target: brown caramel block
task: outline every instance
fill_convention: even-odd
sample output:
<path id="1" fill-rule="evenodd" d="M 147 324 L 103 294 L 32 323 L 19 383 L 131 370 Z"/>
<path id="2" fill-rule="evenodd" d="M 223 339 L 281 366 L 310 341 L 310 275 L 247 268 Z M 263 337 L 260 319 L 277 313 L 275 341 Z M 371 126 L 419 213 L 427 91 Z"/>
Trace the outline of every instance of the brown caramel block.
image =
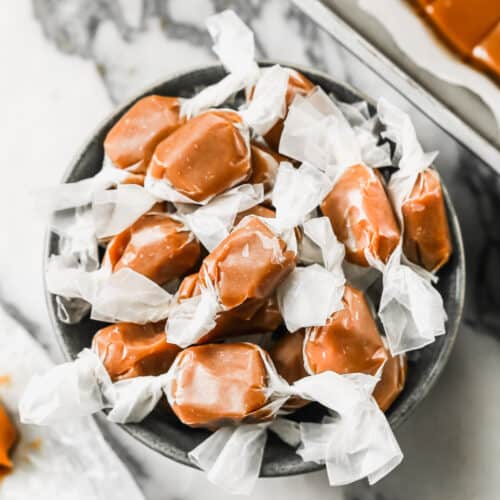
<path id="1" fill-rule="evenodd" d="M 265 192 L 273 188 L 280 162 L 283 158 L 278 153 L 263 145 L 255 143 L 251 143 L 251 156 L 252 174 L 248 182 L 252 184 L 256 184 L 263 183 Z"/>
<path id="2" fill-rule="evenodd" d="M 232 309 L 245 303 L 259 301 L 272 295 L 277 287 L 295 267 L 296 259 L 295 253 L 286 249 L 286 243 L 280 238 L 274 235 L 265 223 L 254 217 L 249 217 L 227 237 L 204 259 L 199 273 L 201 282 L 205 287 L 207 278 L 215 285 L 222 306 L 227 309 Z"/>
<path id="3" fill-rule="evenodd" d="M 259 349 L 253 344 L 235 343 L 233 344 L 209 344 L 190 347 L 181 352 L 176 360 L 175 377 L 172 383 L 169 398 L 173 411 L 184 424 L 194 427 L 216 428 L 228 424 L 237 424 L 254 412 L 261 409 L 267 402 L 266 392 L 267 374 Z"/>
<path id="4" fill-rule="evenodd" d="M 311 372 L 315 374 L 330 370 L 334 371 L 340 374 L 353 373 L 363 373 L 374 375 L 388 357 L 382 339 L 363 293 L 346 284 L 343 300 L 344 308 L 334 313 L 323 327 L 315 327 L 308 329 L 304 351 L 307 364 Z"/>
<path id="5" fill-rule="evenodd" d="M 167 372 L 181 348 L 175 345 L 167 343 L 164 328 L 165 322 L 142 325 L 122 322 L 111 325 L 98 331 L 93 339 L 92 347 L 103 363 L 113 381 L 141 376 L 156 376 Z"/>
<path id="6" fill-rule="evenodd" d="M 155 147 L 166 137 L 182 124 L 184 120 L 179 117 L 180 106 L 177 98 L 152 95 L 143 98 L 136 102 L 118 121 L 108 133 L 104 142 L 105 153 L 111 160 L 116 167 L 125 169 L 129 168 L 137 173 L 145 173 Z"/>
<path id="7" fill-rule="evenodd" d="M 111 264 L 113 271 L 126 267 L 134 270 L 161 285 L 173 279 L 181 277 L 194 268 L 200 258 L 201 249 L 198 240 L 179 222 L 171 218 L 168 214 L 156 213 L 147 213 L 141 217 L 130 227 L 113 238 L 108 245 L 105 258 Z"/>
<path id="8" fill-rule="evenodd" d="M 430 271 L 436 271 L 440 268 L 449 260 L 452 250 L 449 228 L 440 180 L 438 173 L 430 168 L 420 173 L 409 197 L 402 205 L 402 210 L 404 225 L 404 252 L 408 259 Z"/>
<path id="9" fill-rule="evenodd" d="M 493 30 L 473 48 L 473 58 L 488 70 L 500 77 L 500 21 Z"/>
<path id="10" fill-rule="evenodd" d="M 7 473 L 11 470 L 13 465 L 9 454 L 18 438 L 18 433 L 15 427 L 3 406 L 0 403 L 0 477 Z"/>
<path id="11" fill-rule="evenodd" d="M 385 263 L 399 242 L 400 236 L 400 229 L 390 202 L 386 193 L 383 180 L 381 174 L 376 170 L 363 165 L 354 165 L 345 171 L 320 206 L 322 214 L 329 218 L 337 238 L 346 246 L 346 259 L 351 262 L 365 267 L 369 266 L 365 256 L 365 250 L 369 250 L 374 257 Z"/>
<path id="12" fill-rule="evenodd" d="M 196 344 L 200 344 L 237 336 L 273 332 L 282 324 L 282 319 L 275 296 L 271 297 L 240 306 L 229 310 L 220 312 L 215 319 L 216 326 L 202 337 Z M 177 293 L 178 300 L 181 301 L 199 295 L 200 291 L 198 274 L 196 273 L 188 276 L 182 281 Z"/>
<path id="13" fill-rule="evenodd" d="M 296 70 L 289 70 L 290 73 L 286 95 L 286 104 L 287 110 L 296 95 L 308 95 L 316 86 L 307 78 Z M 265 134 L 264 138 L 269 146 L 277 152 L 279 148 L 279 144 L 284 125 L 284 119 L 280 120 Z"/>
<path id="14" fill-rule="evenodd" d="M 291 385 L 296 381 L 308 376 L 304 366 L 303 351 L 303 347 L 305 335 L 304 329 L 301 329 L 294 333 L 286 333 L 269 349 L 269 354 L 279 374 Z"/>
<path id="15" fill-rule="evenodd" d="M 130 173 L 122 182 L 122 184 L 133 184 L 137 185 L 144 186 L 145 176 L 144 174 L 138 174 Z"/>
<path id="16" fill-rule="evenodd" d="M 428 15 L 443 37 L 464 56 L 470 56 L 474 47 L 494 28 L 500 19 L 500 3 L 496 0 L 436 0 L 425 8 Z"/>
<path id="17" fill-rule="evenodd" d="M 202 202 L 235 186 L 249 179 L 252 172 L 249 150 L 244 138 L 238 129 L 241 119 L 235 111 L 210 111 L 194 117 L 159 144 L 154 153 L 148 171 L 153 178 L 167 180 L 177 191 L 195 201 Z"/>
<path id="18" fill-rule="evenodd" d="M 267 207 L 263 205 L 256 205 L 249 209 L 239 213 L 237 215 L 234 222 L 234 226 L 237 226 L 246 216 L 253 215 L 260 217 L 267 218 L 275 218 L 275 213 L 274 209 Z"/>
<path id="19" fill-rule="evenodd" d="M 303 352 L 303 348 L 305 333 L 303 329 L 293 333 L 286 333 L 270 348 L 269 353 L 277 371 L 290 385 L 296 381 L 308 376 L 304 366 Z M 299 397 L 291 397 L 285 404 L 283 408 L 286 411 L 293 411 L 306 405 L 310 402 Z"/>
<path id="20" fill-rule="evenodd" d="M 383 369 L 381 379 L 376 386 L 373 395 L 377 403 L 382 411 L 387 411 L 402 391 L 406 382 L 407 368 L 407 358 L 405 354 L 393 357 L 387 352 L 388 359 Z"/>

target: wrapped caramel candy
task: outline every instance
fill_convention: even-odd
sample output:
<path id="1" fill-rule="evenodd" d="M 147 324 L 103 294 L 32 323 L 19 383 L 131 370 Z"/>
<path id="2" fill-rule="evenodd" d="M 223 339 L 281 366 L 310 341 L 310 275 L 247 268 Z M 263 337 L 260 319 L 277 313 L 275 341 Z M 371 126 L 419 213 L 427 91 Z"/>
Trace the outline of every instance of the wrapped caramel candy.
<path id="1" fill-rule="evenodd" d="M 215 428 L 225 424 L 238 423 L 262 408 L 267 403 L 267 372 L 262 357 L 262 351 L 252 344 L 207 344 L 207 345 L 191 347 L 181 352 L 176 361 L 176 375 L 171 385 L 169 393 L 173 411 L 184 424 L 194 427 L 202 427 Z"/>
<path id="2" fill-rule="evenodd" d="M 287 333 L 281 336 L 270 348 L 269 353 L 279 375 L 283 377 L 290 385 L 308 375 L 304 367 L 303 348 L 305 332 L 302 328 L 293 334 Z M 288 399 L 283 408 L 284 410 L 293 411 L 308 404 L 310 402 L 298 397 Z"/>
<path id="3" fill-rule="evenodd" d="M 419 174 L 410 194 L 403 203 L 401 208 L 403 219 L 403 249 L 406 256 L 411 261 L 423 267 L 429 271 L 435 272 L 439 269 L 449 260 L 452 250 L 449 227 L 441 184 L 437 172 L 431 169 L 427 169 Z"/>
<path id="4" fill-rule="evenodd" d="M 215 286 L 222 307 L 226 309 L 232 309 L 248 301 L 255 301 L 269 297 L 277 287 L 295 267 L 296 254 L 288 249 L 286 244 L 281 238 L 277 237 L 265 223 L 253 216 L 244 221 L 215 249 L 204 259 L 199 274 L 202 287 L 207 287 L 209 282 Z"/>
<path id="5" fill-rule="evenodd" d="M 105 259 L 111 266 L 114 272 L 126 267 L 135 271 L 162 285 L 175 278 L 179 278 L 194 268 L 200 258 L 201 251 L 199 242 L 185 226 L 165 213 L 157 213 L 153 211 L 142 216 L 130 227 L 113 238 L 107 248 Z"/>
<path id="6" fill-rule="evenodd" d="M 147 173 L 154 180 L 164 180 L 178 193 L 190 200 L 201 203 L 249 179 L 252 173 L 248 140 L 246 130 L 239 115 L 232 110 L 212 110 L 194 117 L 159 144 L 155 151 Z"/>
<path id="7" fill-rule="evenodd" d="M 118 121 L 108 133 L 104 142 L 105 153 L 115 166 L 122 169 L 127 169 L 134 173 L 144 174 L 156 146 L 181 125 L 185 121 L 179 116 L 180 106 L 178 98 L 151 95 L 138 100 Z"/>
<path id="8" fill-rule="evenodd" d="M 346 284 L 343 298 L 344 309 L 336 312 L 330 317 L 324 326 L 309 328 L 307 331 L 304 349 L 304 353 L 306 364 L 310 373 L 319 373 L 329 369 L 341 374 L 350 373 L 365 373 L 374 376 L 387 359 L 387 354 L 381 337 L 363 293 Z"/>
<path id="9" fill-rule="evenodd" d="M 99 330 L 93 338 L 92 347 L 99 357 L 107 371 L 113 381 L 141 376 L 159 375 L 168 371 L 180 349 L 177 345 L 167 343 L 164 328 L 164 322 L 142 325 L 122 322 L 114 324 Z"/>
<path id="10" fill-rule="evenodd" d="M 262 205 L 256 205 L 249 209 L 239 213 L 236 217 L 234 222 L 234 226 L 237 226 L 246 216 L 253 215 L 264 218 L 275 218 L 275 211 L 273 208 Z"/>
<path id="11" fill-rule="evenodd" d="M 286 97 L 286 106 L 288 109 L 296 95 L 307 95 L 314 89 L 315 85 L 310 80 L 300 73 L 298 71 L 289 69 L 289 76 Z M 284 120 L 280 120 L 263 136 L 271 148 L 277 151 L 279 147 L 280 140 L 283 129 L 283 124 Z"/>
<path id="12" fill-rule="evenodd" d="M 195 343 L 200 344 L 237 336 L 270 332 L 274 331 L 279 327 L 282 321 L 275 295 L 270 297 L 262 300 L 260 306 L 256 308 L 253 303 L 248 306 L 245 304 L 235 308 L 217 313 L 215 320 L 215 326 Z M 177 292 L 177 301 L 182 301 L 196 296 L 201 293 L 198 274 L 196 273 L 184 278 Z"/>
<path id="13" fill-rule="evenodd" d="M 0 480 L 3 475 L 8 473 L 12 468 L 13 464 L 10 457 L 10 453 L 18 438 L 18 434 L 16 429 L 3 406 L 0 403 Z"/>
<path id="14" fill-rule="evenodd" d="M 385 263 L 400 241 L 400 230 L 393 210 L 385 190 L 381 174 L 376 170 L 360 164 L 348 168 L 340 177 L 321 204 L 321 212 L 329 218 L 336 234 L 340 241 L 344 243 L 346 248 L 346 258 L 352 263 L 367 267 L 368 263 L 365 252 L 369 251 L 372 256 Z"/>
<path id="15" fill-rule="evenodd" d="M 252 174 L 248 181 L 250 183 L 255 184 L 262 183 L 266 192 L 270 190 L 274 185 L 275 180 L 281 159 L 282 159 L 279 154 L 262 144 L 254 142 L 251 145 L 251 156 Z"/>
<path id="16" fill-rule="evenodd" d="M 438 173 L 430 168 L 437 155 L 436 152 L 424 153 L 409 116 L 384 99 L 380 99 L 378 105 L 379 117 L 386 127 L 386 136 L 395 142 L 399 169 L 392 176 L 389 183 L 389 192 L 403 227 L 403 250 L 409 260 L 431 272 L 435 272 L 449 260 L 452 250 L 449 227 L 442 189 Z"/>
<path id="17" fill-rule="evenodd" d="M 407 356 L 404 354 L 396 356 L 392 356 L 387 351 L 388 359 L 384 366 L 380 380 L 375 387 L 373 394 L 373 396 L 383 412 L 387 411 L 402 391 L 406 382 L 407 368 Z"/>
<path id="18" fill-rule="evenodd" d="M 403 389 L 406 381 L 407 364 L 406 355 L 391 356 L 384 343 L 362 293 L 347 284 L 344 296 L 344 309 L 333 314 L 324 327 L 307 328 L 307 333 L 303 330 L 283 335 L 271 348 L 269 352 L 279 374 L 291 384 L 311 373 L 319 373 L 330 370 L 343 374 L 354 373 L 366 373 L 375 376 L 383 366 L 380 380 L 375 387 L 373 395 L 380 408 L 384 411 L 388 409 Z M 285 409 L 292 410 L 299 408 L 308 402 L 295 398 L 285 403 Z"/>

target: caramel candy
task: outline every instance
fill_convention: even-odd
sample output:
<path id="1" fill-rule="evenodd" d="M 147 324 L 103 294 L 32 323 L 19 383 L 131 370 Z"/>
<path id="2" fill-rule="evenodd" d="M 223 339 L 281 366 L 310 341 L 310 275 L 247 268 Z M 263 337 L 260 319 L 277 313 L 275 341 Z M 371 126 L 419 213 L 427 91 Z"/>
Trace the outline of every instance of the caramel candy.
<path id="1" fill-rule="evenodd" d="M 164 328 L 165 322 L 142 325 L 122 322 L 114 324 L 99 330 L 93 338 L 92 347 L 99 357 L 113 381 L 140 376 L 156 376 L 167 372 L 181 348 L 175 345 L 167 343 Z"/>
<path id="2" fill-rule="evenodd" d="M 196 344 L 200 344 L 237 336 L 271 332 L 275 331 L 282 324 L 282 319 L 275 296 L 274 295 L 266 299 L 248 304 L 243 304 L 236 308 L 220 312 L 215 319 L 216 326 L 202 337 Z M 199 278 L 197 273 L 185 277 L 179 288 L 177 297 L 179 301 L 196 296 L 200 293 Z"/>
<path id="3" fill-rule="evenodd" d="M 436 0 L 430 4 L 425 8 L 428 15 L 443 37 L 464 56 L 470 56 L 475 45 L 486 36 L 496 25 L 500 18 L 500 4 L 495 0 Z"/>
<path id="4" fill-rule="evenodd" d="M 11 470 L 13 465 L 11 460 L 9 454 L 18 438 L 18 434 L 16 429 L 6 411 L 0 403 L 0 478 Z"/>
<path id="5" fill-rule="evenodd" d="M 296 95 L 308 95 L 316 86 L 307 78 L 296 70 L 289 69 L 290 76 L 289 77 L 286 95 L 286 105 L 287 109 L 291 104 Z M 280 140 L 284 125 L 285 116 L 282 120 L 280 120 L 266 133 L 264 137 L 269 146 L 278 152 Z"/>
<path id="6" fill-rule="evenodd" d="M 207 278 L 214 285 L 218 293 L 221 305 L 226 309 L 232 309 L 245 303 L 256 304 L 272 295 L 277 287 L 295 267 L 296 257 L 295 253 L 286 249 L 286 243 L 280 238 L 274 235 L 265 223 L 254 217 L 249 217 L 227 237 L 204 259 L 199 273 L 202 286 L 207 286 Z"/>
<path id="7" fill-rule="evenodd" d="M 294 333 L 286 333 L 277 341 L 273 344 L 269 351 L 269 354 L 279 374 L 290 384 L 304 377 L 308 376 L 304 366 L 303 351 L 303 347 L 305 335 L 304 329 L 301 329 Z"/>
<path id="8" fill-rule="evenodd" d="M 382 373 L 381 379 L 376 386 L 373 395 L 375 399 L 382 411 L 387 411 L 392 404 L 403 390 L 405 384 L 407 372 L 407 360 L 406 355 L 400 355 L 393 358 L 387 351 L 388 360 L 384 366 Z"/>
<path id="9" fill-rule="evenodd" d="M 343 300 L 344 308 L 330 316 L 325 325 L 308 329 L 304 349 L 304 354 L 307 364 L 311 373 L 315 374 L 330 370 L 334 371 L 340 374 L 353 373 L 365 373 L 373 376 L 387 359 L 387 353 L 382 339 L 363 293 L 349 285 L 346 285 Z"/>
<path id="10" fill-rule="evenodd" d="M 430 168 L 420 173 L 410 195 L 402 205 L 402 210 L 404 225 L 403 244 L 404 252 L 408 259 L 430 271 L 436 271 L 448 261 L 452 251 L 447 215 L 438 173 Z"/>
<path id="11" fill-rule="evenodd" d="M 400 236 L 400 229 L 390 202 L 387 196 L 381 174 L 376 169 L 372 169 L 364 165 L 354 165 L 344 172 L 321 204 L 321 212 L 329 218 L 337 238 L 346 246 L 346 259 L 351 262 L 365 267 L 369 266 L 365 256 L 365 250 L 369 250 L 375 258 L 385 263 L 399 242 Z"/>
<path id="12" fill-rule="evenodd" d="M 192 427 L 206 427 L 212 429 L 229 424 L 236 424 L 262 408 L 267 402 L 266 391 L 267 373 L 260 351 L 255 345 L 242 343 L 232 344 L 209 344 L 190 347 L 182 351 L 176 359 L 175 377 L 171 385 L 169 400 L 174 412 L 183 423 Z"/>
<path id="13" fill-rule="evenodd" d="M 246 216 L 253 215 L 260 217 L 267 218 L 275 218 L 275 213 L 274 209 L 267 207 L 263 205 L 256 205 L 251 208 L 237 214 L 234 222 L 234 226 L 237 226 Z"/>
<path id="14" fill-rule="evenodd" d="M 500 21 L 493 30 L 474 47 L 473 52 L 473 56 L 476 60 L 480 64 L 490 71 L 500 77 Z"/>
<path id="15" fill-rule="evenodd" d="M 144 186 L 145 176 L 144 174 L 139 174 L 131 173 L 120 183 L 125 184 L 133 184 L 137 185 Z"/>
<path id="16" fill-rule="evenodd" d="M 235 186 L 249 179 L 252 172 L 249 149 L 243 136 L 238 128 L 241 124 L 241 119 L 237 113 L 232 111 L 208 111 L 193 118 L 161 142 L 155 150 L 148 172 L 154 179 L 165 179 L 180 193 L 197 202 L 202 202 Z"/>
<path id="17" fill-rule="evenodd" d="M 303 349 L 305 334 L 304 330 L 302 329 L 292 333 L 285 333 L 277 342 L 273 344 L 269 351 L 269 354 L 278 372 L 290 385 L 296 381 L 308 376 L 304 366 Z M 287 401 L 282 409 L 292 411 L 307 405 L 310 402 L 295 396 Z"/>
<path id="18" fill-rule="evenodd" d="M 137 173 L 145 173 L 155 147 L 166 137 L 181 125 L 184 120 L 179 117 L 180 106 L 177 98 L 152 95 L 143 98 L 136 102 L 118 121 L 108 133 L 104 142 L 105 153 L 116 167 L 130 170 Z"/>
<path id="19" fill-rule="evenodd" d="M 252 143 L 251 146 L 251 156 L 252 174 L 248 182 L 252 184 L 256 184 L 263 183 L 265 192 L 273 188 L 275 180 L 281 159 L 280 155 L 270 149 L 262 144 Z"/>
<path id="20" fill-rule="evenodd" d="M 134 224 L 111 240 L 107 248 L 106 257 L 114 271 L 127 267 L 145 276 L 161 285 L 173 279 L 181 277 L 194 268 L 200 258 L 201 249 L 199 243 L 190 231 L 185 228 L 183 224 L 171 218 L 168 214 L 151 212 L 140 217 Z"/>

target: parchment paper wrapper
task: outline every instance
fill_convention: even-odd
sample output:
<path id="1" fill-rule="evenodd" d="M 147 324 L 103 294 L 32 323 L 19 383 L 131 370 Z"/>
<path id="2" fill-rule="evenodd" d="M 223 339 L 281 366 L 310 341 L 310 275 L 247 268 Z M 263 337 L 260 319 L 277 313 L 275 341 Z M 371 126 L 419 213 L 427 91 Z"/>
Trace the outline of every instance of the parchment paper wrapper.
<path id="1" fill-rule="evenodd" d="M 0 497 L 11 500 L 24 500 L 28 499 L 47 500 L 62 498 L 69 500 L 105 500 L 116 497 L 116 490 L 130 500 L 143 500 L 144 498 L 127 470 L 105 442 L 93 420 L 89 418 L 73 419 L 58 422 L 57 426 L 52 428 L 21 424 L 17 408 L 21 394 L 24 390 L 31 374 L 49 371 L 52 365 L 47 356 L 26 331 L 0 309 L 0 375 L 8 377 L 8 383 L 0 385 L 0 399 L 7 408 L 20 434 L 20 440 L 13 454 L 14 468 L 12 472 L 3 478 L 0 488 Z"/>
<path id="2" fill-rule="evenodd" d="M 233 11 L 226 10 L 218 14 L 208 17 L 206 25 L 214 43 L 212 48 L 229 74 L 220 81 L 206 88 L 192 98 L 181 101 L 181 115 L 190 118 L 207 109 L 218 106 L 223 103 L 232 95 L 240 90 L 253 85 L 259 76 L 259 69 L 255 61 L 255 46 L 253 33 Z"/>
<path id="3" fill-rule="evenodd" d="M 233 226 L 237 214 L 263 202 L 264 200 L 264 191 L 263 184 L 242 184 L 214 198 L 207 204 L 199 208 L 193 209 L 189 206 L 178 206 L 179 210 L 177 215 L 182 222 L 188 227 L 207 250 L 211 252 L 222 240 L 228 236 Z"/>
<path id="4" fill-rule="evenodd" d="M 294 332 L 303 327 L 324 325 L 331 314 L 343 308 L 342 298 L 344 293 L 345 278 L 342 268 L 342 263 L 345 253 L 343 245 L 338 241 L 334 234 L 329 221 L 326 217 L 311 218 L 303 224 L 304 237 L 308 238 L 312 245 L 317 247 L 321 256 L 321 265 L 317 263 L 304 267 L 296 267 L 292 272 L 278 288 L 277 293 L 278 304 L 286 326 L 289 332 Z"/>
<path id="5" fill-rule="evenodd" d="M 300 423 L 301 445 L 297 452 L 305 461 L 312 461 L 325 464 L 330 485 L 335 486 L 346 485 L 366 477 L 371 485 L 375 483 L 393 470 L 403 460 L 403 455 L 386 418 L 373 398 L 369 396 L 373 389 L 363 393 L 361 386 L 366 385 L 362 378 L 370 376 L 359 374 L 339 376 L 345 378 L 343 388 L 343 400 L 348 403 L 338 410 L 338 416 L 326 416 L 321 423 Z"/>
<path id="6" fill-rule="evenodd" d="M 75 182 L 61 184 L 41 190 L 35 193 L 35 201 L 38 208 L 48 213 L 86 205 L 92 202 L 94 194 L 111 187 L 116 186 L 125 180 L 129 175 L 128 171 L 114 167 L 109 159 L 105 156 L 102 169 L 94 176 L 90 178 Z"/>

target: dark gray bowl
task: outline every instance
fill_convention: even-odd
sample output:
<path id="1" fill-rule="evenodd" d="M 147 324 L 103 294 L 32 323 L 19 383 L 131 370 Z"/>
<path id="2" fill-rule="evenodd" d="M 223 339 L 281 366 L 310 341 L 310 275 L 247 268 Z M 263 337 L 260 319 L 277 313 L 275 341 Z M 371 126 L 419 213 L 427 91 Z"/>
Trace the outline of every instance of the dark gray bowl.
<path id="1" fill-rule="evenodd" d="M 453 345 L 460 321 L 463 306 L 465 283 L 465 269 L 462 239 L 457 217 L 446 190 L 445 195 L 454 251 L 451 261 L 440 271 L 438 288 L 443 297 L 446 311 L 448 315 L 447 334 L 438 338 L 435 342 L 410 357 L 407 382 L 404 390 L 388 412 L 388 418 L 393 428 L 399 426 L 410 414 L 427 394 L 445 365 Z M 70 166 L 63 180 L 68 183 L 95 175 L 101 167 L 103 156 L 103 141 L 108 131 L 126 110 L 139 98 L 153 93 L 170 96 L 190 96 L 201 87 L 214 83 L 226 74 L 221 66 L 213 65 L 175 76 L 149 89 L 113 113 L 94 133 Z M 176 461 L 192 466 L 186 454 L 207 437 L 208 431 L 188 428 L 160 408 L 139 424 L 123 425 L 124 429 L 137 439 L 151 448 Z M 66 357 L 71 360 L 85 347 L 89 347 L 94 333 L 103 325 L 87 318 L 77 325 L 65 325 L 57 318 L 55 297 L 46 292 L 47 303 L 55 334 Z M 305 473 L 323 467 L 314 463 L 304 463 L 294 450 L 270 434 L 264 457 L 261 476 L 279 476 Z M 358 92 L 322 73 L 308 69 L 296 67 L 315 83 L 344 102 L 354 102 L 362 98 Z M 314 404 L 293 415 L 296 420 L 317 421 L 323 414 L 322 409 Z M 57 236 L 50 232 L 47 236 L 45 261 L 57 248 Z"/>

